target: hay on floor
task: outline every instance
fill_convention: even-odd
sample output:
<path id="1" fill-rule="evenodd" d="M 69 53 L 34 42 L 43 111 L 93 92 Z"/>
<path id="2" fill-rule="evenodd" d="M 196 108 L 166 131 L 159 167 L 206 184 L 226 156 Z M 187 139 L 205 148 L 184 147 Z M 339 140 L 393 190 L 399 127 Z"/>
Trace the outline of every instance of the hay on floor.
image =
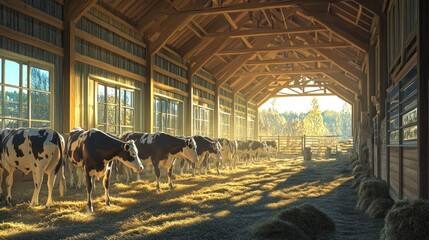
<path id="1" fill-rule="evenodd" d="M 360 182 L 360 183 L 358 194 L 358 200 L 356 208 L 361 211 L 365 211 L 373 201 L 379 198 L 389 198 L 388 187 L 386 183 L 385 182 L 375 178 L 371 178 Z"/>
<path id="2" fill-rule="evenodd" d="M 388 198 L 377 198 L 379 199 L 375 199 L 368 207 L 365 212 L 366 214 L 372 218 L 385 218 L 385 217 L 387 213 L 391 208 L 393 206 L 394 202 L 392 199 Z"/>
<path id="3" fill-rule="evenodd" d="M 429 229 L 428 225 L 429 221 L 429 200 L 407 200 L 396 203 L 388 213 L 385 219 L 385 224 L 380 237 L 381 240 L 390 240 L 413 239 L 429 239 Z"/>
<path id="4" fill-rule="evenodd" d="M 329 234 L 335 231 L 335 223 L 325 213 L 313 206 L 309 204 L 303 204 L 298 206 L 289 208 L 279 213 L 278 216 L 279 219 L 293 223 L 305 233 L 313 239 L 317 238 L 317 237 Z"/>
<path id="5" fill-rule="evenodd" d="M 273 218 L 264 222 L 254 225 L 251 229 L 252 234 L 256 236 L 263 237 L 277 238 L 293 240 L 310 240 L 310 238 L 300 229 L 294 224 L 290 222 L 284 221 L 280 219 Z"/>

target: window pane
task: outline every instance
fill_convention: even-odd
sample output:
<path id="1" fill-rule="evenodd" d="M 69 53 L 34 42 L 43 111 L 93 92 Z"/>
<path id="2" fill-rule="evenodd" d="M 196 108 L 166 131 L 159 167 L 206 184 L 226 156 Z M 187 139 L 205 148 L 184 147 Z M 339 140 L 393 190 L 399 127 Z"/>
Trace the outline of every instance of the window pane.
<path id="1" fill-rule="evenodd" d="M 105 123 L 105 105 L 103 104 L 98 104 L 97 114 L 98 120 L 97 119 L 98 123 Z"/>
<path id="2" fill-rule="evenodd" d="M 0 116 L 3 116 L 3 100 L 4 102 L 3 93 L 3 87 L 4 86 L 0 85 Z M 2 124 L 0 124 L 0 128 L 2 128 Z M 1 70 L 1 66 L 0 68 Z M 1 76 L 1 72 L 0 75 Z M 0 78 L 1 80 L 1 77 Z"/>
<path id="3" fill-rule="evenodd" d="M 116 127 L 114 126 L 109 125 L 107 129 L 107 132 L 113 134 L 117 134 L 116 129 Z"/>
<path id="4" fill-rule="evenodd" d="M 33 67 L 31 67 L 31 88 L 39 90 L 48 91 L 50 91 L 49 72 L 49 71 Z"/>
<path id="5" fill-rule="evenodd" d="M 13 61 L 7 60 L 5 60 L 5 83 L 8 84 L 16 86 L 19 86 L 20 67 L 18 63 Z"/>
<path id="6" fill-rule="evenodd" d="M 112 104 L 116 103 L 116 101 L 115 88 L 109 87 L 107 87 L 107 103 L 114 103 Z"/>
<path id="7" fill-rule="evenodd" d="M 108 104 L 107 109 L 107 123 L 112 124 L 116 124 L 116 107 L 114 106 L 109 106 Z"/>
<path id="8" fill-rule="evenodd" d="M 28 90 L 24 89 L 22 91 L 22 118 L 28 119 L 29 118 L 28 101 Z"/>
<path id="9" fill-rule="evenodd" d="M 50 125 L 50 123 L 48 122 L 38 122 L 32 121 L 32 127 L 41 128 L 45 127 L 49 127 Z"/>
<path id="10" fill-rule="evenodd" d="M 98 125 L 98 129 L 102 131 L 106 131 L 105 125 Z"/>
<path id="11" fill-rule="evenodd" d="M 31 92 L 31 113 L 32 119 L 43 120 L 50 120 L 50 93 L 34 92 L 35 91 Z"/>
<path id="12" fill-rule="evenodd" d="M 17 88 L 7 87 L 5 88 L 6 94 L 5 112 L 5 116 L 10 117 L 19 117 L 19 94 L 20 96 L 19 89 Z"/>
<path id="13" fill-rule="evenodd" d="M 18 120 L 14 120 L 6 119 L 5 122 L 5 127 L 8 128 L 18 128 L 19 126 L 19 122 Z"/>
<path id="14" fill-rule="evenodd" d="M 103 102 L 103 104 L 106 100 L 105 99 L 105 86 L 99 84 L 98 87 L 98 93 L 97 97 L 98 95 L 97 100 L 99 102 Z"/>
<path id="15" fill-rule="evenodd" d="M 121 98 L 122 105 L 128 107 L 132 107 L 133 105 L 133 94 L 134 96 L 133 92 L 124 90 L 123 89 L 121 97 L 122 99 Z"/>
<path id="16" fill-rule="evenodd" d="M 22 70 L 23 68 L 22 72 L 23 86 L 23 87 L 27 87 L 28 89 L 28 66 L 24 64 L 23 66 L 22 64 Z"/>

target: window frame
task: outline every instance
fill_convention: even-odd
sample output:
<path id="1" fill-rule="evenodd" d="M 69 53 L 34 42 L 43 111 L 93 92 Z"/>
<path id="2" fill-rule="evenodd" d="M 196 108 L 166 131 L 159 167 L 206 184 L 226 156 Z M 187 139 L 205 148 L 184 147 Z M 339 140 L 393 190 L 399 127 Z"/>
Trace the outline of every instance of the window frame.
<path id="1" fill-rule="evenodd" d="M 153 101 L 154 107 L 153 105 L 154 110 L 153 119 L 153 127 L 152 131 L 157 132 L 164 132 L 173 135 L 177 136 L 178 135 L 182 135 L 184 131 L 183 120 L 181 123 L 180 119 L 184 117 L 184 102 L 181 100 L 167 96 L 158 93 L 154 93 Z M 156 106 L 157 99 L 162 100 L 167 102 L 166 107 L 167 112 L 160 112 L 161 116 L 161 121 L 160 119 L 161 126 L 157 125 L 158 114 L 158 110 Z M 174 102 L 177 103 L 177 115 L 169 113 L 170 107 L 170 102 Z M 172 123 L 171 119 L 172 115 L 176 120 L 176 128 L 170 126 L 171 122 Z M 163 120 L 162 118 L 165 113 L 165 122 L 169 125 L 164 128 L 162 124 Z M 162 105 L 161 108 L 162 110 Z"/>
<path id="2" fill-rule="evenodd" d="M 1 107 L 2 111 L 0 115 L 0 127 L 5 129 L 7 120 L 12 120 L 19 121 L 19 127 L 23 126 L 22 122 L 28 121 L 28 127 L 30 128 L 35 123 L 48 123 L 48 126 L 43 128 L 52 128 L 55 124 L 55 88 L 54 81 L 55 71 L 54 64 L 36 59 L 30 57 L 5 50 L 0 49 L 0 59 L 2 59 L 0 67 L 1 69 L 0 84 L 0 88 L 3 95 L 2 98 Z M 38 119 L 34 120 L 31 115 L 32 110 L 31 95 L 32 92 L 40 92 L 49 94 L 49 120 Z M 19 89 L 19 111 L 20 117 L 5 117 L 2 112 L 5 111 L 6 103 L 6 93 L 3 89 L 6 87 Z M 50 72 L 49 73 L 49 91 L 36 89 L 31 87 L 31 68 L 36 68 Z M 19 64 L 19 86 L 4 83 L 5 75 L 5 66 L 6 60 L 15 62 Z M 27 91 L 28 118 L 23 118 L 22 113 L 23 105 L 23 90 Z M 23 65 L 27 65 L 27 87 L 23 86 Z"/>

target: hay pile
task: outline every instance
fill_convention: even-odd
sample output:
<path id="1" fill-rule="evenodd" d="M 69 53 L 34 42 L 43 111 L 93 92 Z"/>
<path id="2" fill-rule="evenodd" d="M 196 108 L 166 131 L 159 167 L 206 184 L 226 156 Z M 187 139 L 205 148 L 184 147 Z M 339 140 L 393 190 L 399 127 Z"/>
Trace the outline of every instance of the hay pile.
<path id="1" fill-rule="evenodd" d="M 389 198 L 388 186 L 385 182 L 375 178 L 370 178 L 361 182 L 358 193 L 358 200 L 356 208 L 361 211 L 366 211 L 369 207 L 375 200 L 380 199 Z M 387 209 L 378 209 L 375 211 L 387 212 L 391 206 Z M 372 216 L 378 215 L 375 213 L 368 214 Z M 374 203 L 380 206 L 385 206 L 378 203 Z M 368 210 L 368 212 L 370 211 L 372 210 Z"/>
<path id="2" fill-rule="evenodd" d="M 396 203 L 393 207 L 388 213 L 385 219 L 385 224 L 380 237 L 381 240 L 392 240 L 413 239 L 417 239 L 421 240 L 425 239 L 429 239 L 429 200 L 404 200 Z"/>
<path id="3" fill-rule="evenodd" d="M 294 224 L 280 219 L 273 218 L 262 223 L 255 225 L 251 230 L 252 234 L 256 236 L 265 237 L 276 237 L 284 239 L 295 240 L 310 240 L 310 238 L 300 229 Z"/>
<path id="4" fill-rule="evenodd" d="M 384 218 L 387 214 L 389 210 L 390 210 L 394 203 L 394 202 L 392 199 L 388 198 L 378 198 L 373 201 L 372 202 L 365 211 L 366 214 L 372 218 Z"/>
<path id="5" fill-rule="evenodd" d="M 302 204 L 302 205 L 286 209 L 280 212 L 277 216 L 277 218 L 255 226 L 252 231 L 253 234 L 257 236 L 280 236 L 287 235 L 288 239 L 319 239 L 324 236 L 327 236 L 335 231 L 335 223 L 326 214 L 310 204 Z M 300 236 L 302 232 L 306 238 L 295 238 L 295 236 Z M 290 232 L 294 231 L 292 238 Z M 298 232 L 295 228 L 299 230 Z"/>

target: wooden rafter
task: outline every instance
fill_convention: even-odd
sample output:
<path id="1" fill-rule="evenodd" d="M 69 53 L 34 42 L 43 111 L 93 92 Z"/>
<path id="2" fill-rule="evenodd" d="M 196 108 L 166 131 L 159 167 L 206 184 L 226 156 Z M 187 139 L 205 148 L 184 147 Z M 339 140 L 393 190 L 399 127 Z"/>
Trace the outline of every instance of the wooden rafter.
<path id="1" fill-rule="evenodd" d="M 263 60 L 250 60 L 245 63 L 247 65 L 267 65 L 284 64 L 303 63 L 320 62 L 327 61 L 331 61 L 321 57 L 309 57 L 307 58 L 291 58 L 283 59 Z"/>
<path id="2" fill-rule="evenodd" d="M 313 18 L 315 21 L 336 33 L 340 38 L 347 42 L 351 44 L 355 47 L 364 52 L 368 52 L 369 48 L 369 33 L 363 31 L 350 24 L 344 24 L 339 21 L 335 17 L 330 15 L 327 13 L 319 13 L 309 8 L 304 8 L 306 7 L 301 6 L 301 10 L 305 16 Z M 352 32 L 356 32 L 356 34 L 352 34 Z"/>
<path id="3" fill-rule="evenodd" d="M 169 10 L 165 11 L 162 11 L 162 13 L 172 15 L 188 14 L 199 15 L 215 15 L 225 13 L 232 13 L 253 11 L 260 10 L 265 10 L 278 8 L 282 8 L 300 5 L 303 4 L 309 4 L 320 3 L 320 0 L 283 0 L 276 2 L 259 2 L 240 4 L 233 5 L 227 6 L 216 7 L 206 8 L 197 8 L 183 9 L 179 11 L 173 11 Z M 329 2 L 337 2 L 343 0 L 329 0 Z"/>
<path id="4" fill-rule="evenodd" d="M 207 37 L 220 37 L 224 36 L 232 38 L 250 37 L 265 36 L 284 34 L 294 34 L 310 32 L 325 31 L 326 31 L 326 29 L 322 27 L 318 26 L 309 26 L 307 27 L 301 27 L 285 29 L 259 29 L 245 30 L 241 30 L 225 32 L 216 32 L 208 33 L 204 36 Z M 228 14 L 223 14 L 226 15 Z"/>
<path id="5" fill-rule="evenodd" d="M 237 77 L 241 77 L 258 76 L 277 75 L 283 75 L 300 74 L 319 73 L 323 73 L 338 72 L 338 69 L 334 68 L 320 68 L 318 69 L 312 69 L 284 70 L 277 71 L 259 72 L 248 72 L 236 73 L 232 76 Z"/>
<path id="6" fill-rule="evenodd" d="M 66 14 L 65 19 L 68 19 L 65 21 L 71 21 L 69 22 L 75 23 L 93 6 L 96 2 L 96 0 L 67 0 L 66 2 L 65 0 L 66 8 Z"/>
<path id="7" fill-rule="evenodd" d="M 380 15 L 381 13 L 382 6 L 381 2 L 383 1 L 375 0 L 353 0 L 364 7 L 370 11 L 374 14 L 376 15 Z"/>
<path id="8" fill-rule="evenodd" d="M 290 46 L 274 47 L 256 48 L 248 49 L 250 48 L 236 49 L 229 49 L 223 50 L 217 53 L 217 55 L 233 55 L 244 54 L 253 53 L 274 52 L 278 52 L 295 50 L 312 49 L 334 48 L 339 48 L 350 47 L 350 45 L 346 43 L 341 43 L 332 42 L 330 43 L 324 43 L 310 44 L 298 45 Z"/>

